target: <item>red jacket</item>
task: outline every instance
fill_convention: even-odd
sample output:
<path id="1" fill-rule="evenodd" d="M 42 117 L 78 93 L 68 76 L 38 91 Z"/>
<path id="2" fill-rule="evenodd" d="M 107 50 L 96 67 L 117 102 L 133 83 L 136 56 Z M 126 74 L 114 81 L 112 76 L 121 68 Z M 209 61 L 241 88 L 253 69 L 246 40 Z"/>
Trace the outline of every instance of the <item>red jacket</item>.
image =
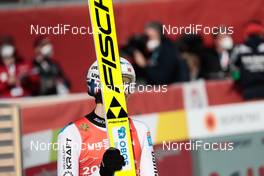
<path id="1" fill-rule="evenodd" d="M 3 65 L 0 66 L 0 96 L 1 98 L 20 97 L 33 95 L 34 91 L 38 90 L 39 81 L 39 77 L 37 72 L 35 72 L 31 65 L 27 63 L 23 62 L 22 62 L 14 64 L 16 65 L 13 66 L 15 67 L 9 68 Z M 12 75 L 14 76 L 16 80 L 14 84 L 12 85 L 9 84 L 8 81 L 11 76 Z"/>

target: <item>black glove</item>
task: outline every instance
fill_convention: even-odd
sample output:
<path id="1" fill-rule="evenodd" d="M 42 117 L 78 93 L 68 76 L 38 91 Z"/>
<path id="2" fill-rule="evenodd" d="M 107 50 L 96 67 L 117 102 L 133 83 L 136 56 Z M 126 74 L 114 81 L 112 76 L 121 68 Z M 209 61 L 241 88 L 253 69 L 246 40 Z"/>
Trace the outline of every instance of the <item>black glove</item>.
<path id="1" fill-rule="evenodd" d="M 113 176 L 115 171 L 121 170 L 124 165 L 125 167 L 125 163 L 124 158 L 120 153 L 119 149 L 115 149 L 117 148 L 109 147 L 111 148 L 107 149 L 103 156 L 103 159 L 100 166 L 100 175 L 103 176 Z"/>

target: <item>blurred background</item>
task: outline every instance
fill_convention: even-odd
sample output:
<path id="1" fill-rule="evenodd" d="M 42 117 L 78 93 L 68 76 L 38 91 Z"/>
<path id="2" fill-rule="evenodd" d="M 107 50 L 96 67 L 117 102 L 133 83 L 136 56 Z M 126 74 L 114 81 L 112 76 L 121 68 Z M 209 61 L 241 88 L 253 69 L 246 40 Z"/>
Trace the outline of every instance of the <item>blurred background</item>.
<path id="1" fill-rule="evenodd" d="M 154 0 L 114 0 L 114 10 L 120 54 L 132 63 L 136 71 L 138 85 L 156 85 L 156 89 L 151 92 L 136 92 L 128 98 L 128 109 L 131 117 L 140 119 L 149 125 L 152 134 L 157 161 L 160 176 L 264 176 L 264 27 L 264 1 L 260 0 L 223 1 L 219 0 Z M 31 151 L 30 146 L 32 141 L 50 143 L 55 142 L 58 131 L 64 126 L 90 112 L 94 106 L 94 100 L 86 94 L 86 74 L 89 67 L 95 60 L 95 53 L 87 1 L 79 0 L 0 0 L 0 173 L 17 175 L 22 169 L 25 176 L 56 175 L 56 150 Z M 164 142 L 185 143 L 201 139 L 205 142 L 234 143 L 234 151 L 195 150 L 169 150 L 163 148 Z M 166 93 L 159 91 L 159 85 L 168 85 Z M 85 27 L 86 34 L 80 34 L 81 27 Z M 69 27 L 70 31 L 63 32 L 65 25 Z M 202 30 L 194 31 L 195 26 L 200 26 Z M 55 32 L 46 28 L 57 28 Z"/>

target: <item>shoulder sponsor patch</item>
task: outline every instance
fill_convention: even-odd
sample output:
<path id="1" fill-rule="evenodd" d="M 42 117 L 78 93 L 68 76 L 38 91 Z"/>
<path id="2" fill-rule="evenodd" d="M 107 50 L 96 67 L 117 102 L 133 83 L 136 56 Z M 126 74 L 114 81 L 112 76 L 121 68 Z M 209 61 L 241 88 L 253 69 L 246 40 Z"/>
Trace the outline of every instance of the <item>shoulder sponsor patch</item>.
<path id="1" fill-rule="evenodd" d="M 81 129 L 86 132 L 88 131 L 89 127 L 89 125 L 85 123 L 83 123 L 78 127 Z"/>
<path id="2" fill-rule="evenodd" d="M 150 132 L 147 132 L 147 138 L 148 144 L 149 146 L 153 146 L 153 145 Z"/>

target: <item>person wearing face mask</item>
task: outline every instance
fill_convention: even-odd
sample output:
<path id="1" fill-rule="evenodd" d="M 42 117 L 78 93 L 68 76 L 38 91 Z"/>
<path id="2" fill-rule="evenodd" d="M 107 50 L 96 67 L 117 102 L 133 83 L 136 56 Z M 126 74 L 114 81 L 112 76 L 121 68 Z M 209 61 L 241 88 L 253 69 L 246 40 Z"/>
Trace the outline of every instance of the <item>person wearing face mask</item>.
<path id="1" fill-rule="evenodd" d="M 228 69 L 229 71 L 230 59 L 230 53 L 233 48 L 233 40 L 231 36 L 227 34 L 219 34 L 218 36 L 217 34 L 215 41 L 216 39 L 216 50 L 218 54 L 220 60 L 220 64 L 222 71 L 223 71 L 227 73 Z"/>
<path id="2" fill-rule="evenodd" d="M 170 84 L 176 82 L 184 81 L 188 80 L 188 72 L 187 67 L 184 67 L 184 61 L 179 58 L 178 52 L 171 41 L 163 35 L 162 23 L 155 22 L 151 22 L 145 26 L 145 35 L 147 36 L 148 40 L 146 44 L 147 49 L 150 53 L 150 59 L 145 58 L 145 57 L 139 50 L 135 50 L 133 54 L 134 56 L 134 61 L 137 66 L 141 69 L 147 83 L 156 85 L 165 84 Z"/>
<path id="3" fill-rule="evenodd" d="M 0 55 L 1 59 L 0 64 L 0 97 L 3 98 L 19 97 L 28 96 L 32 95 L 37 89 L 38 88 L 39 78 L 37 74 L 33 68 L 32 70 L 32 65 L 26 62 L 17 55 L 16 49 L 12 40 L 12 38 L 8 37 L 4 37 L 2 43 L 1 41 L 0 50 Z"/>
<path id="4" fill-rule="evenodd" d="M 203 42 L 203 46 L 200 52 L 199 57 L 200 55 L 201 68 L 200 73 L 201 77 L 205 79 L 210 80 L 224 79 L 229 76 L 230 62 L 230 52 L 232 51 L 233 47 L 233 40 L 231 36 L 225 33 L 219 33 L 215 35 L 205 36 L 209 38 L 206 38 L 211 40 L 210 44 L 205 44 L 206 39 L 204 35 Z"/>
<path id="5" fill-rule="evenodd" d="M 40 88 L 37 94 L 35 95 L 47 95 L 60 94 L 60 95 L 69 93 L 69 86 L 70 88 L 69 82 L 65 76 L 61 68 L 57 62 L 53 59 L 54 49 L 53 51 L 53 46 L 49 39 L 45 38 L 40 38 L 35 41 L 34 45 L 35 49 L 35 53 L 36 55 L 33 61 L 34 68 L 36 69 L 39 74 L 40 78 Z"/>
<path id="6" fill-rule="evenodd" d="M 243 43 L 235 47 L 231 55 L 232 67 L 232 76 L 235 81 L 239 84 L 242 89 L 242 94 L 245 99 L 249 99 L 264 98 L 264 37 L 263 39 L 264 33 L 264 28 L 261 22 L 253 20 L 248 23 L 245 28 L 244 33 L 245 38 Z"/>

